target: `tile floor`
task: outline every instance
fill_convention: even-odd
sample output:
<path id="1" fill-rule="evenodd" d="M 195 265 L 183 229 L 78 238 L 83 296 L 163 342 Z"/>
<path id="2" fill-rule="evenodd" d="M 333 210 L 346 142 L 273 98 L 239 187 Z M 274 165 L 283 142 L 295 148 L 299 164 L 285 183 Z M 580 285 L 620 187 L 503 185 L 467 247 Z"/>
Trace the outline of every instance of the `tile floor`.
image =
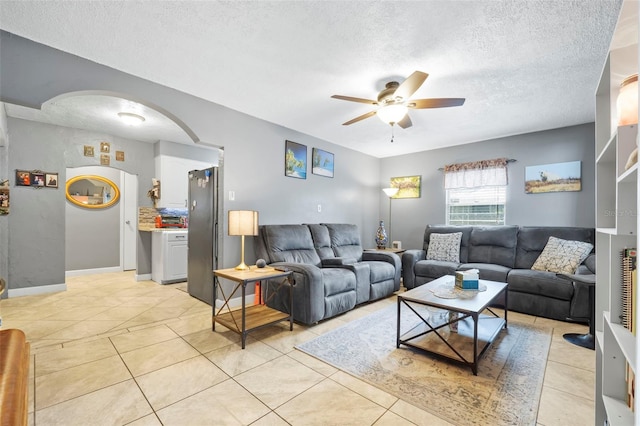
<path id="1" fill-rule="evenodd" d="M 249 335 L 246 349 L 241 351 L 239 335 L 224 329 L 212 333 L 210 307 L 185 293 L 186 283 L 162 286 L 151 281 L 135 282 L 133 272 L 67 277 L 67 292 L 7 299 L 0 303 L 3 328 L 19 328 L 25 331 L 32 346 L 32 362 L 30 372 L 29 425 L 241 425 L 449 425 L 444 421 L 294 349 L 295 345 L 396 301 L 393 297 L 360 307 L 346 314 L 313 326 L 295 325 L 292 333 L 285 324 L 264 328 Z M 561 336 L 566 332 L 586 332 L 586 326 L 510 313 L 509 320 L 540 323 L 555 328 L 544 381 L 537 424 L 547 426 L 593 425 L 595 352 L 566 343 Z"/>

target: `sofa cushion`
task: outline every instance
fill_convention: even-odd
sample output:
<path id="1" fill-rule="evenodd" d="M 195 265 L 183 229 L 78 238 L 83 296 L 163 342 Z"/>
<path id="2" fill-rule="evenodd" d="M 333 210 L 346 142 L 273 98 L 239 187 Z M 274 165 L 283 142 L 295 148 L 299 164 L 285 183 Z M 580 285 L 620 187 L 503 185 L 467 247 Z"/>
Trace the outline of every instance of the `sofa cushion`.
<path id="1" fill-rule="evenodd" d="M 593 248 L 592 244 L 586 242 L 565 240 L 551 236 L 543 251 L 531 267 L 533 270 L 553 272 L 557 273 L 574 274 L 579 266 L 587 257 Z"/>
<path id="2" fill-rule="evenodd" d="M 455 233 L 450 233 L 444 234 L 432 233 L 430 236 L 430 240 L 427 251 L 426 258 L 428 260 L 451 262 L 460 263 L 460 247 L 462 235 L 462 232 L 457 232 Z"/>
<path id="3" fill-rule="evenodd" d="M 479 272 L 479 278 L 481 279 L 494 281 L 501 282 L 507 282 L 507 277 L 511 269 L 502 265 L 493 264 L 487 263 L 467 263 L 459 266 L 458 270 L 462 270 L 477 269 Z"/>
<path id="4" fill-rule="evenodd" d="M 424 277 L 435 278 L 440 277 L 446 275 L 453 275 L 457 269 L 460 264 L 455 262 L 451 262 L 428 260 L 422 260 L 417 262 L 414 268 L 415 275 Z"/>
<path id="5" fill-rule="evenodd" d="M 530 269 L 546 245 L 550 236 L 567 240 L 582 241 L 595 244 L 595 230 L 592 228 L 579 228 L 524 226 L 519 229 L 516 253 L 515 269 Z"/>
<path id="6" fill-rule="evenodd" d="M 468 263 L 483 263 L 501 265 L 509 268 L 513 268 L 515 264 L 515 260 L 518 228 L 517 226 L 479 226 L 473 228 L 470 237 L 469 246 Z"/>
<path id="7" fill-rule="evenodd" d="M 568 301 L 572 299 L 574 292 L 574 287 L 570 281 L 558 278 L 554 272 L 539 271 L 528 269 L 512 269 L 508 275 L 507 280 L 509 293 L 516 292 L 537 295 Z"/>
<path id="8" fill-rule="evenodd" d="M 325 226 L 318 224 L 310 224 L 306 226 L 308 226 L 310 230 L 315 248 L 318 255 L 322 260 L 335 257 L 335 255 L 331 246 L 331 240 L 328 228 Z"/>
<path id="9" fill-rule="evenodd" d="M 355 258 L 358 262 L 362 260 L 362 255 L 363 249 L 361 243 L 359 230 L 356 225 L 350 224 L 321 224 L 328 229 L 332 248 L 335 256 L 342 257 Z"/>
<path id="10" fill-rule="evenodd" d="M 310 231 L 308 227 L 304 225 L 266 225 L 262 227 L 262 235 L 265 241 L 265 247 L 269 257 L 269 263 L 280 262 L 287 262 L 311 264 L 320 267 L 321 261 L 316 251 Z"/>
<path id="11" fill-rule="evenodd" d="M 468 262 L 468 249 L 470 237 L 473 227 L 474 226 L 436 225 L 427 225 L 424 236 L 423 249 L 425 253 L 428 251 L 428 247 L 430 243 L 430 238 L 431 234 L 442 234 L 462 232 L 462 236 L 460 246 L 459 262 L 464 263 Z"/>

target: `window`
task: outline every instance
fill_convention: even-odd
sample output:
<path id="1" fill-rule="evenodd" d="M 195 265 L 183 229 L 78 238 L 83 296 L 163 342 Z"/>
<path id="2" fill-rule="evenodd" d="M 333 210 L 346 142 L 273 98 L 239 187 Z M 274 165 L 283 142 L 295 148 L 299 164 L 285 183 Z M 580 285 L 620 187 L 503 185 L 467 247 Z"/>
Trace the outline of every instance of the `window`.
<path id="1" fill-rule="evenodd" d="M 448 225 L 505 225 L 506 186 L 484 186 L 486 187 L 468 188 L 454 188 L 446 190 L 446 206 L 447 210 L 446 221 Z"/>

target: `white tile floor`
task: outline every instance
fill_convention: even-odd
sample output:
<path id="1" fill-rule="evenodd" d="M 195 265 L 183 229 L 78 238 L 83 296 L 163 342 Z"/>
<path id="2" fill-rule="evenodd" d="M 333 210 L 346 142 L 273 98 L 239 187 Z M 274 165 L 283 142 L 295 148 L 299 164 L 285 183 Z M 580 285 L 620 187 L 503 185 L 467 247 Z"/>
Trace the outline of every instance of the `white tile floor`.
<path id="1" fill-rule="evenodd" d="M 211 332 L 211 307 L 184 293 L 185 283 L 161 286 L 152 281 L 136 282 L 130 272 L 67 278 L 67 292 L 2 300 L 0 308 L 4 328 L 21 328 L 32 345 L 32 362 L 30 372 L 30 425 L 245 425 L 445 425 L 449 423 L 294 349 L 295 345 L 396 301 L 393 297 L 360 307 L 346 314 L 313 326 L 295 325 L 292 333 L 285 324 L 261 329 L 249 335 L 246 349 L 241 351 L 239 335 L 223 329 Z M 537 423 L 544 426 L 593 424 L 595 353 L 569 344 L 561 336 L 566 332 L 586 332 L 586 326 L 510 313 L 510 320 L 540 323 L 555 328 L 546 370 Z"/>

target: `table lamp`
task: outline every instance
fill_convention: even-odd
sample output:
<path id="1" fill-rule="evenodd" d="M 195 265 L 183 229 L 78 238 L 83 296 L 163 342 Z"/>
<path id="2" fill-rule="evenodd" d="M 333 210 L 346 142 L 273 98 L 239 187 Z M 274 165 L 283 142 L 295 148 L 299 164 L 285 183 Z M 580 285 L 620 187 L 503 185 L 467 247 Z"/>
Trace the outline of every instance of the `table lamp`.
<path id="1" fill-rule="evenodd" d="M 388 188 L 384 188 L 382 189 L 389 198 L 389 215 L 388 224 L 389 238 L 389 242 L 393 241 L 392 240 L 391 235 L 391 201 L 392 197 L 396 195 L 398 193 L 399 189 L 400 188 L 390 187 Z"/>
<path id="2" fill-rule="evenodd" d="M 244 241 L 245 235 L 256 236 L 258 235 L 258 211 L 229 210 L 228 213 L 228 236 L 241 236 L 241 263 L 234 268 L 237 270 L 248 270 L 249 268 L 244 261 Z"/>

